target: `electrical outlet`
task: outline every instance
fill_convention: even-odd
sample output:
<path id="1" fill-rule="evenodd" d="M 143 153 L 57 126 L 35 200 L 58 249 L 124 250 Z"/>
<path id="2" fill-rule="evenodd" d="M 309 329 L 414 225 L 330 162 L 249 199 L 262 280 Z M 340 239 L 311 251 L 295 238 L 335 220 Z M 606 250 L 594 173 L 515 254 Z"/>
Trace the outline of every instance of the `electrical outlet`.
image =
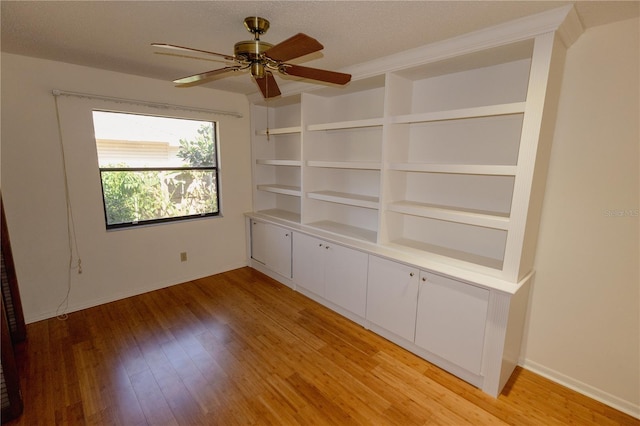
<path id="1" fill-rule="evenodd" d="M 186 262 L 187 260 L 187 252 L 181 252 L 180 254 L 180 258 L 181 262 Z"/>

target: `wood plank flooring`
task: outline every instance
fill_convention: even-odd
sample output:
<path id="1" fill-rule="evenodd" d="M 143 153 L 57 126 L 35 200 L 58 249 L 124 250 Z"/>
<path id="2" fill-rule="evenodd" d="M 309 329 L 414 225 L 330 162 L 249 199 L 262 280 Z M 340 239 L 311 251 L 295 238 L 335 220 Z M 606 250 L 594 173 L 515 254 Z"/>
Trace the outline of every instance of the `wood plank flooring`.
<path id="1" fill-rule="evenodd" d="M 28 325 L 28 342 L 19 349 L 25 413 L 10 425 L 305 425 L 438 425 L 564 425 L 640 425 L 640 421 L 519 368 L 497 400 L 462 381 L 250 268 L 243 268 L 70 314 L 66 321 L 52 319 Z"/>

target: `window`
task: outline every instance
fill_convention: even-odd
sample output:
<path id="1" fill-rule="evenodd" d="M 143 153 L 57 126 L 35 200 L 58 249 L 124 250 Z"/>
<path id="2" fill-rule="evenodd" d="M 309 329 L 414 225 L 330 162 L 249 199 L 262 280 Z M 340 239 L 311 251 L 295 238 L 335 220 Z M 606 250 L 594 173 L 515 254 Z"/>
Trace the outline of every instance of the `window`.
<path id="1" fill-rule="evenodd" d="M 103 111 L 92 111 L 102 190 L 106 225 L 107 229 L 219 215 L 219 206 L 217 154 L 217 131 L 215 122 L 162 117 Z"/>

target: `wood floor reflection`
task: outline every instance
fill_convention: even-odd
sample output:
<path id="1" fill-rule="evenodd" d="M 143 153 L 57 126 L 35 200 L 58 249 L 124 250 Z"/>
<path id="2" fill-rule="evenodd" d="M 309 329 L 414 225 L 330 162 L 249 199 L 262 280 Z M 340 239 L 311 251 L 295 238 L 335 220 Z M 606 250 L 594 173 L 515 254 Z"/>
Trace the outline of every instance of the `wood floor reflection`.
<path id="1" fill-rule="evenodd" d="M 20 348 L 19 362 L 25 408 L 24 414 L 10 425 L 253 425 L 362 424 L 366 425 L 483 424 L 540 425 L 566 424 L 595 425 L 640 424 L 640 421 L 519 368 L 497 400 L 252 269 L 243 268 L 70 314 L 66 321 L 52 319 L 28 325 L 28 342 Z"/>

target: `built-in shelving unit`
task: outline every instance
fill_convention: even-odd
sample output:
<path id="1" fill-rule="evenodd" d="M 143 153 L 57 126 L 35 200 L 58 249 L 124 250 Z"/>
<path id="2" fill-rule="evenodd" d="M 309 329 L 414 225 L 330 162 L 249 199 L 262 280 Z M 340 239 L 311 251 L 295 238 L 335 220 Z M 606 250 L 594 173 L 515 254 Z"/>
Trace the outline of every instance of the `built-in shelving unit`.
<path id="1" fill-rule="evenodd" d="M 535 39 L 489 49 L 481 60 L 476 52 L 406 68 L 388 74 L 386 112 L 389 121 L 385 129 L 385 158 L 389 160 L 384 175 L 380 243 L 412 251 L 420 250 L 460 262 L 470 263 L 469 267 L 502 277 L 509 231 L 512 226 L 511 205 L 516 197 L 514 184 L 518 171 L 518 156 L 521 142 L 523 118 L 527 107 L 527 97 Z"/>
<path id="2" fill-rule="evenodd" d="M 301 154 L 302 144 L 301 138 L 302 130 L 300 119 L 300 95 L 252 105 L 252 127 L 253 141 L 252 145 L 254 190 L 254 210 L 285 220 L 300 223 L 301 215 L 301 178 L 302 162 Z"/>
<path id="3" fill-rule="evenodd" d="M 556 10 L 390 56 L 354 68 L 352 82 L 343 87 L 314 87 L 305 92 L 253 105 L 254 211 L 247 216 L 293 233 L 293 250 L 275 238 L 264 245 L 292 256 L 292 275 L 261 262 L 261 245 L 248 261 L 252 266 L 497 397 L 518 361 L 526 313 L 551 135 L 565 49 L 581 32 L 580 21 L 570 5 Z M 260 224 L 249 230 L 261 239 Z"/>
<path id="4" fill-rule="evenodd" d="M 422 58 L 415 51 L 407 52 L 405 65 L 399 53 L 392 60 L 373 62 L 369 70 L 362 66 L 364 77 L 355 76 L 347 86 L 321 88 L 253 105 L 255 210 L 297 223 L 392 249 L 401 261 L 403 251 L 414 258 L 421 253 L 436 264 L 473 271 L 516 283 L 531 271 L 535 238 L 528 228 L 532 223 L 530 215 L 539 201 L 533 199 L 534 173 L 540 162 L 536 157 L 552 65 L 552 55 L 559 42 L 553 32 L 522 31 L 515 25 L 507 31 L 501 28 L 424 47 Z M 559 22 L 549 14 L 537 19 Z"/>
<path id="5" fill-rule="evenodd" d="M 327 88 L 302 95 L 302 118 L 304 147 L 303 162 L 303 174 L 304 178 L 302 207 L 302 223 L 332 232 L 344 232 L 352 237 L 377 242 L 382 152 L 385 80 L 384 75 L 354 82 L 345 88 Z"/>

